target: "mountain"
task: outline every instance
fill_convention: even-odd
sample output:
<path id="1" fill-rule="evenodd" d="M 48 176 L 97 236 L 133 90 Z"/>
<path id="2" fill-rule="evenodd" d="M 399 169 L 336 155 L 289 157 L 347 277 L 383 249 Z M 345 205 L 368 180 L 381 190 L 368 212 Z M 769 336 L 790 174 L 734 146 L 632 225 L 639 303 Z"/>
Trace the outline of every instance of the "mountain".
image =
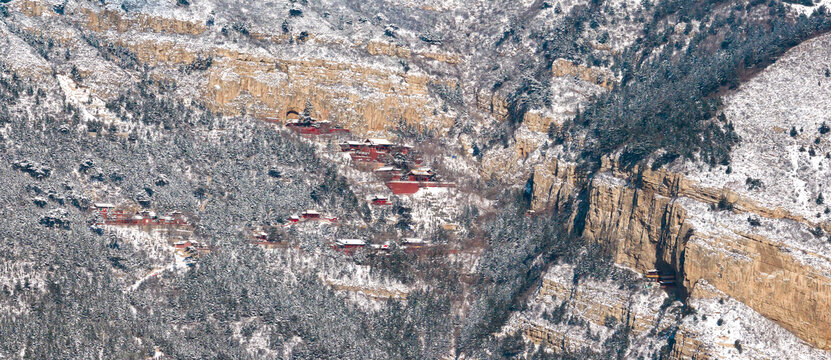
<path id="1" fill-rule="evenodd" d="M 831 213 L 825 199 L 830 178 L 831 16 L 827 1 L 628 0 L 438 1 L 431 0 L 145 1 L 0 0 L 0 200 L 4 226 L 0 226 L 0 357 L 9 358 L 562 359 L 831 358 Z"/>

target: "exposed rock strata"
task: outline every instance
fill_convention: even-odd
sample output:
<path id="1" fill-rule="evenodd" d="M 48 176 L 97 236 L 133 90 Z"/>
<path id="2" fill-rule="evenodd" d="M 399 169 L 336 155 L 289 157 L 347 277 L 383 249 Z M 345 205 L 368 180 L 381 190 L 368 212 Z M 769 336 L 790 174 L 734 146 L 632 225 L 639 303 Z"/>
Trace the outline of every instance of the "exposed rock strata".
<path id="1" fill-rule="evenodd" d="M 789 239 L 800 232 L 805 233 L 818 226 L 827 227 L 826 223 L 817 223 L 781 209 L 767 209 L 748 199 L 726 190 L 703 187 L 681 175 L 662 170 L 637 169 L 624 171 L 611 161 L 605 160 L 600 172 L 588 184 L 589 204 L 583 235 L 594 241 L 611 242 L 615 249 L 615 262 L 641 272 L 655 268 L 675 272 L 688 291 L 694 292 L 699 281 L 703 280 L 728 296 L 736 299 L 813 345 L 825 349 L 831 348 L 831 316 L 820 309 L 831 308 L 831 258 L 816 252 L 809 245 L 819 240 Z M 570 166 L 557 164 L 535 169 L 535 196 L 539 205 L 555 206 L 562 201 L 563 193 L 571 193 L 580 179 Z M 757 216 L 769 223 L 767 231 L 747 225 L 747 216 Z"/>

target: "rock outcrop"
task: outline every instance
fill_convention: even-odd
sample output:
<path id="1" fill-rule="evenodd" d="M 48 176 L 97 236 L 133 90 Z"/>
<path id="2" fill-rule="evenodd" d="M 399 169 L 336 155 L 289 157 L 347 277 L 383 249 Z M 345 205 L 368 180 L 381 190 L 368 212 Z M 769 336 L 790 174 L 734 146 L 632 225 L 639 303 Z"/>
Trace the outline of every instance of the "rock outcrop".
<path id="1" fill-rule="evenodd" d="M 317 117 L 334 121 L 359 133 L 374 132 L 393 129 L 401 120 L 419 128 L 430 128 L 442 130 L 452 125 L 452 118 L 424 115 L 432 114 L 437 105 L 435 100 L 429 96 L 427 85 L 432 80 L 425 75 L 399 73 L 384 69 L 372 68 L 354 64 L 312 59 L 299 60 L 269 59 L 230 54 L 215 61 L 215 65 L 211 68 L 205 94 L 224 113 L 237 113 L 244 108 L 264 115 L 276 113 L 281 120 L 290 111 L 300 111 L 308 99 L 320 112 Z M 367 90 L 373 93 L 368 97 Z"/>
<path id="2" fill-rule="evenodd" d="M 531 342 L 559 352 L 574 352 L 586 349 L 597 351 L 604 349 L 603 344 L 624 324 L 631 329 L 630 341 L 624 358 L 650 358 L 659 353 L 672 359 L 773 358 L 798 358 L 831 359 L 831 354 L 815 348 L 780 326 L 774 321 L 763 316 L 742 301 L 728 295 L 705 280 L 701 280 L 687 299 L 686 305 L 672 299 L 653 282 L 645 279 L 625 282 L 629 287 L 621 286 L 613 280 L 600 281 L 588 278 L 574 283 L 572 268 L 568 265 L 555 265 L 546 274 L 538 291 L 529 303 L 527 309 L 513 316 L 506 329 L 508 333 L 519 331 Z"/>
<path id="3" fill-rule="evenodd" d="M 831 259 L 823 255 L 806 253 L 805 251 L 762 236 L 746 234 L 721 234 L 709 237 L 703 234 L 692 237 L 686 246 L 685 263 L 685 285 L 694 291 L 698 284 L 704 281 L 792 332 L 809 343 L 821 349 L 831 349 L 831 314 L 823 310 L 831 307 L 831 277 L 828 272 Z"/>
<path id="4" fill-rule="evenodd" d="M 86 16 L 87 20 L 86 26 L 91 30 L 98 32 L 102 32 L 112 30 L 123 33 L 133 29 L 162 33 L 186 35 L 199 35 L 205 32 L 207 28 L 204 23 L 177 19 L 154 16 L 140 13 L 133 16 L 125 16 L 124 12 L 109 10 L 97 11 L 86 8 L 81 8 L 80 12 Z"/>
<path id="5" fill-rule="evenodd" d="M 585 177 L 577 169 L 575 164 L 571 164 L 554 159 L 535 166 L 533 174 L 533 187 L 532 208 L 538 211 L 548 208 L 554 210 L 558 210 L 563 209 L 570 197 L 576 195 L 575 193 L 585 183 Z"/>
<path id="6" fill-rule="evenodd" d="M 416 69 L 405 70 L 399 63 L 383 58 L 392 57 L 407 59 L 417 58 L 454 65 L 462 61 L 461 56 L 429 50 L 413 51 L 390 43 L 374 41 L 352 43 L 329 37 L 318 38 L 309 33 L 304 40 L 343 54 L 343 56 L 285 55 L 278 56 L 257 48 L 224 44 L 211 40 L 213 30 L 196 14 L 180 17 L 114 10 L 72 5 L 66 9 L 66 16 L 78 16 L 80 24 L 100 37 L 102 45 L 108 43 L 125 50 L 141 64 L 159 68 L 154 75 L 193 88 L 182 91 L 201 97 L 213 111 L 229 115 L 247 114 L 284 120 L 289 111 L 301 111 L 308 99 L 317 111 L 315 117 L 332 121 L 359 134 L 384 134 L 404 122 L 419 130 L 431 129 L 443 134 L 453 123 L 454 117 L 441 110 L 442 101 L 430 93 L 428 84 L 441 83 L 453 89 L 456 81 L 436 78 Z M 51 16 L 51 9 L 39 2 L 18 2 L 17 10 L 31 17 Z M 280 45 L 288 40 L 288 34 L 268 34 L 252 30 L 246 36 Z M 210 66 L 193 76 L 183 75 L 179 70 L 204 59 L 210 59 Z M 106 98 L 111 90 L 90 85 L 90 90 Z M 355 49 L 367 51 L 355 53 Z"/>
<path id="7" fill-rule="evenodd" d="M 694 315 L 685 317 L 675 332 L 675 343 L 672 354 L 674 358 L 687 359 L 761 358 L 766 359 L 789 358 L 816 359 L 831 359 L 831 353 L 817 349 L 793 335 L 773 321 L 764 317 L 737 299 L 732 298 L 705 281 L 701 281 L 689 297 L 688 302 L 695 311 Z"/>
<path id="8" fill-rule="evenodd" d="M 640 271 L 668 266 L 680 271 L 681 258 L 686 238 L 690 230 L 690 226 L 684 222 L 687 215 L 685 210 L 669 197 L 628 186 L 626 182 L 614 177 L 603 174 L 592 179 L 589 192 L 589 209 L 586 219 L 583 234 L 589 240 L 606 242 L 615 249 L 615 262 Z"/>
<path id="9" fill-rule="evenodd" d="M 614 85 L 615 80 L 613 74 L 609 71 L 605 69 L 574 64 L 573 62 L 563 59 L 556 59 L 552 65 L 552 74 L 556 77 L 562 77 L 571 76 L 576 77 L 586 82 L 600 86 L 607 89 L 611 89 Z"/>
<path id="10" fill-rule="evenodd" d="M 780 325 L 808 343 L 823 349 L 831 349 L 831 317 L 821 310 L 831 306 L 831 258 L 822 254 L 825 239 L 815 238 L 819 227 L 828 227 L 780 209 L 768 209 L 727 190 L 706 188 L 681 175 L 664 170 L 654 171 L 642 168 L 624 171 L 608 158 L 588 185 L 588 207 L 583 234 L 586 238 L 614 246 L 615 262 L 640 272 L 655 268 L 674 271 L 688 292 L 695 292 L 699 283 L 704 282 Z M 563 192 L 581 180 L 574 172 L 561 170 L 569 167 L 560 165 L 547 168 L 538 167 L 534 177 L 537 200 L 549 206 L 557 206 Z M 763 226 L 751 224 L 747 217 L 762 219 Z"/>
<path id="11" fill-rule="evenodd" d="M 512 317 L 510 330 L 521 331 L 531 342 L 559 352 L 567 351 L 574 352 L 583 349 L 602 350 L 602 344 L 622 327 L 628 327 L 631 331 L 630 341 L 634 350 L 625 358 L 649 357 L 664 345 L 664 340 L 653 336 L 658 333 L 670 331 L 683 304 L 669 301 L 667 294 L 660 290 L 654 282 L 636 281 L 633 287 L 621 288 L 612 280 L 600 281 L 585 278 L 578 283 L 573 282 L 574 271 L 569 265 L 554 265 L 546 274 L 536 295 L 529 303 L 529 310 Z"/>

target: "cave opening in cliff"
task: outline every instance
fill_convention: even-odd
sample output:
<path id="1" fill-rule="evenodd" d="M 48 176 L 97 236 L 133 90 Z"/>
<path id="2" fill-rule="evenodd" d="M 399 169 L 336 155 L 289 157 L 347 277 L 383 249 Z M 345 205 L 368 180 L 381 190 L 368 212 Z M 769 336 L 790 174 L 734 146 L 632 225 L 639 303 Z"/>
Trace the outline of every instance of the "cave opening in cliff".
<path id="1" fill-rule="evenodd" d="M 300 119 L 300 114 L 298 111 L 294 110 L 290 110 L 286 112 L 285 116 L 285 120 L 288 121 L 295 121 Z"/>

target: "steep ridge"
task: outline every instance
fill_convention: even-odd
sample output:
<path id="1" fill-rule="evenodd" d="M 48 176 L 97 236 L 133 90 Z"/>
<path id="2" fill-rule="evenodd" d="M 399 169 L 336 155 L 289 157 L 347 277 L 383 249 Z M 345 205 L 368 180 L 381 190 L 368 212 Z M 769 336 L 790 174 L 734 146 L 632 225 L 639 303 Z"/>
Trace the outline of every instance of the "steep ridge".
<path id="1" fill-rule="evenodd" d="M 294 46 L 285 51 L 276 51 L 271 47 L 284 41 L 270 42 L 276 36 L 285 38 L 285 34 L 269 34 L 267 29 L 247 31 L 239 36 L 268 41 L 260 47 L 222 43 L 216 39 L 219 25 L 205 27 L 209 14 L 203 14 L 205 9 L 183 14 L 149 14 L 107 9 L 99 10 L 71 3 L 64 10 L 64 16 L 78 17 L 84 29 L 95 33 L 103 41 L 124 49 L 142 65 L 161 67 L 156 72 L 159 76 L 193 87 L 188 91 L 196 97 L 205 99 L 212 110 L 228 115 L 248 114 L 284 120 L 288 112 L 302 110 L 306 100 L 310 101 L 319 112 L 315 117 L 332 120 L 359 133 L 376 133 L 394 129 L 402 122 L 419 129 L 433 129 L 443 133 L 453 122 L 453 115 L 442 111 L 429 87 L 439 85 L 454 89 L 456 81 L 431 76 L 412 65 L 413 69 L 403 67 L 399 60 L 414 57 L 454 65 L 463 61 L 459 56 L 435 51 L 404 52 L 394 49 L 395 45 L 374 41 L 352 43 L 345 39 L 305 34 L 303 42 L 310 46 Z M 13 6 L 36 21 L 46 21 L 57 16 L 41 2 L 18 2 Z M 208 73 L 182 77 L 178 69 L 200 63 Z M 110 89 L 93 87 L 93 91 L 105 97 Z M 317 47 L 328 49 L 322 54 L 316 51 Z M 44 33 L 49 39 L 57 33 Z"/>
<path id="2" fill-rule="evenodd" d="M 364 60 L 343 61 L 309 58 L 301 54 L 293 59 L 280 58 L 257 51 L 244 51 L 209 46 L 198 51 L 190 51 L 180 46 L 182 41 L 161 42 L 157 41 L 128 41 L 123 44 L 136 53 L 141 62 L 176 66 L 187 65 L 200 58 L 212 58 L 212 65 L 208 71 L 207 82 L 200 90 L 216 111 L 231 115 L 247 112 L 258 116 L 274 118 L 284 121 L 287 112 L 300 112 L 308 99 L 320 112 L 316 117 L 332 120 L 361 133 L 391 129 L 399 124 L 392 121 L 397 119 L 418 127 L 428 127 L 440 130 L 451 126 L 453 119 L 443 115 L 436 115 L 432 122 L 423 116 L 434 113 L 436 101 L 429 94 L 429 84 L 440 81 L 422 73 L 408 73 L 390 66 L 381 67 L 360 65 Z M 366 90 L 370 90 L 374 93 L 368 96 Z"/>
<path id="3" fill-rule="evenodd" d="M 526 317 L 518 316 L 515 322 L 534 343 L 544 343 L 551 348 L 573 351 L 579 350 L 578 344 L 572 344 L 576 329 L 569 329 L 568 316 L 576 316 L 592 324 L 591 329 L 600 335 L 598 339 L 584 338 L 579 340 L 582 346 L 593 343 L 592 347 L 599 347 L 599 343 L 608 338 L 618 324 L 628 327 L 637 339 L 633 342 L 649 342 L 643 346 L 654 350 L 661 345 L 656 340 L 646 340 L 650 334 L 666 331 L 674 324 L 675 316 L 669 315 L 664 303 L 667 296 L 653 284 L 644 283 L 634 288 L 620 289 L 610 285 L 614 282 L 590 281 L 577 285 L 573 283 L 573 269 L 566 265 L 556 265 L 546 275 L 534 300 L 534 312 L 545 313 L 542 320 L 531 320 Z M 677 303 L 669 313 L 677 313 Z"/>
<path id="4" fill-rule="evenodd" d="M 699 283 L 685 305 L 672 299 L 654 283 L 644 280 L 631 282 L 630 286 L 621 288 L 613 280 L 573 282 L 573 267 L 562 263 L 552 267 L 545 276 L 528 309 L 515 315 L 509 323 L 507 331 L 520 331 L 531 341 L 562 352 L 576 352 L 584 348 L 600 351 L 604 345 L 615 340 L 614 333 L 630 332 L 626 358 L 636 358 L 659 354 L 660 358 L 679 359 L 768 358 L 801 358 L 824 359 L 831 358 L 827 352 L 816 349 L 738 300 L 730 297 L 705 281 Z"/>
<path id="5" fill-rule="evenodd" d="M 831 232 L 831 222 L 819 195 L 828 185 L 827 140 L 814 133 L 829 110 L 828 64 L 806 64 L 805 58 L 828 59 L 831 37 L 823 37 L 802 44 L 728 98 L 725 113 L 744 140 L 728 170 L 727 165 L 711 168 L 679 162 L 655 171 L 648 166 L 623 169 L 615 158 L 604 158 L 599 170 L 590 177 L 565 151 L 547 151 L 558 128 L 595 94 L 610 90 L 617 80 L 609 70 L 561 59 L 554 60 L 552 89 L 560 90 L 551 108 L 526 112 L 509 146 L 482 154 L 479 171 L 483 179 L 518 185 L 531 178 L 533 210 L 558 212 L 582 195 L 585 214 L 573 214 L 572 222 L 586 239 L 612 247 L 614 262 L 638 273 L 653 269 L 674 273 L 681 288 L 669 295 L 649 287 L 646 295 L 610 289 L 614 282 L 573 283 L 566 266 L 549 271 L 532 303 L 546 310 L 563 303 L 552 299 L 569 299 L 573 312 L 592 324 L 589 329 L 601 336 L 587 339 L 576 332 L 584 328 L 556 326 L 523 313 L 510 325 L 521 330 L 532 342 L 568 352 L 584 347 L 599 349 L 618 327 L 605 325 L 608 317 L 627 322 L 647 355 L 664 346 L 648 338 L 657 332 L 678 334 L 672 351 L 678 358 L 725 357 L 725 351 L 736 351 L 732 338 L 720 338 L 688 317 L 663 317 L 666 310 L 681 311 L 679 302 L 666 307 L 661 303 L 677 295 L 704 313 L 732 313 L 742 333 L 762 339 L 745 347 L 747 354 L 775 357 L 783 354 L 764 350 L 764 342 L 777 340 L 777 350 L 796 346 L 800 354 L 819 358 L 828 355 L 805 344 L 831 350 L 831 316 L 823 310 L 831 306 L 831 249 L 823 232 Z M 66 9 L 66 15 L 81 17 L 82 29 L 128 51 L 142 65 L 153 66 L 153 78 L 176 82 L 190 99 L 202 98 L 211 110 L 228 115 L 248 114 L 285 120 L 288 113 L 301 111 L 308 100 L 316 110 L 314 117 L 332 120 L 362 135 L 391 135 L 401 122 L 445 135 L 458 119 L 455 110 L 443 109 L 435 87 L 451 89 L 464 87 L 474 109 L 501 123 L 509 121 L 508 104 L 500 91 L 470 91 L 455 78 L 437 75 L 417 63 L 432 60 L 444 67 L 464 66 L 469 59 L 450 52 L 414 49 L 387 40 L 338 38 L 328 34 L 285 34 L 262 28 L 234 35 L 272 44 L 231 44 L 216 40 L 220 31 L 207 25 L 207 12 L 188 17 L 80 7 Z M 114 93 L 111 79 L 131 76 L 119 70 L 91 65 L 78 67 L 86 88 L 105 100 Z M 50 22 L 54 12 L 47 3 L 16 1 L 12 6 L 37 21 Z M 45 35 L 72 44 L 88 60 L 92 50 L 67 27 L 67 32 Z M 783 78 L 809 79 L 806 83 L 792 82 L 781 95 L 773 96 Z M 469 135 L 462 134 L 459 141 L 468 154 L 476 153 Z M 37 53 L 0 53 L 4 58 L 19 56 L 34 64 Z M 406 297 L 403 293 L 381 294 L 344 285 L 344 289 L 367 292 L 376 297 Z M 772 97 L 778 108 L 765 112 L 754 106 Z M 21 49 L 21 39 L 0 27 L 9 44 Z M 21 69 L 43 75 L 55 70 L 21 65 Z M 193 72 L 180 70 L 209 60 L 209 65 Z M 803 99 L 795 115 L 789 98 Z M 311 50 L 294 46 L 299 42 L 315 46 Z M 755 332 L 769 330 L 767 338 Z"/>
<path id="6" fill-rule="evenodd" d="M 742 303 L 816 347 L 831 350 L 831 318 L 823 309 L 831 307 L 831 247 L 825 235 L 831 225 L 816 194 L 828 186 L 826 158 L 797 151 L 797 147 L 812 147 L 811 152 L 825 153 L 826 142 L 816 130 L 823 121 L 812 116 L 823 112 L 819 99 L 829 96 L 829 80 L 823 79 L 826 65 L 802 65 L 805 58 L 826 58 L 831 36 L 823 36 L 800 45 L 728 98 L 726 113 L 743 139 L 727 175 L 723 166 L 712 169 L 676 163 L 667 169 L 652 170 L 645 166 L 623 170 L 614 159 L 605 158 L 596 175 L 588 180 L 588 208 L 583 237 L 613 246 L 615 262 L 639 272 L 655 269 L 673 271 L 684 285 L 683 294 L 697 294 L 700 286 L 710 288 Z M 537 166 L 533 175 L 536 209 L 557 206 L 564 194 L 571 195 L 583 180 L 569 163 L 553 162 L 546 166 Z M 775 99 L 780 97 L 808 99 L 799 109 L 808 108 L 807 113 L 783 116 L 795 104 L 782 100 L 782 107 L 770 108 L 771 84 L 784 79 L 813 78 L 817 80 L 784 87 L 784 95 L 777 89 Z M 814 173 L 796 165 L 792 168 L 781 163 L 775 153 L 789 149 L 800 158 L 792 161 L 814 163 Z M 794 140 L 783 131 L 769 130 L 760 133 L 758 124 L 763 117 L 768 128 L 804 128 L 805 135 L 795 135 Z M 789 178 L 800 181 L 810 194 L 781 181 Z M 757 179 L 764 185 L 756 186 L 752 179 Z M 797 192 L 789 198 L 787 190 Z"/>
<path id="7" fill-rule="evenodd" d="M 794 221 L 795 216 L 758 207 L 752 203 L 746 204 L 734 199 L 736 205 L 730 210 L 717 208 L 730 206 L 730 196 L 717 190 L 692 191 L 695 187 L 678 186 L 679 175 L 654 177 L 655 173 L 647 170 L 640 173 L 643 187 L 639 189 L 628 186 L 625 179 L 596 177 L 591 182 L 590 208 L 583 233 L 587 238 L 610 243 L 616 248 L 616 262 L 641 272 L 654 268 L 673 270 L 688 291 L 694 291 L 698 281 L 705 280 L 727 295 L 735 298 L 816 346 L 827 349 L 830 319 L 815 310 L 831 305 L 828 271 L 831 259 L 816 253 L 810 247 L 796 244 L 776 233 L 777 228 L 790 230 L 786 237 L 796 237 L 800 243 L 815 241 L 800 234 L 806 234 L 816 225 Z M 771 223 L 759 230 L 747 222 L 748 216 L 758 216 Z"/>

